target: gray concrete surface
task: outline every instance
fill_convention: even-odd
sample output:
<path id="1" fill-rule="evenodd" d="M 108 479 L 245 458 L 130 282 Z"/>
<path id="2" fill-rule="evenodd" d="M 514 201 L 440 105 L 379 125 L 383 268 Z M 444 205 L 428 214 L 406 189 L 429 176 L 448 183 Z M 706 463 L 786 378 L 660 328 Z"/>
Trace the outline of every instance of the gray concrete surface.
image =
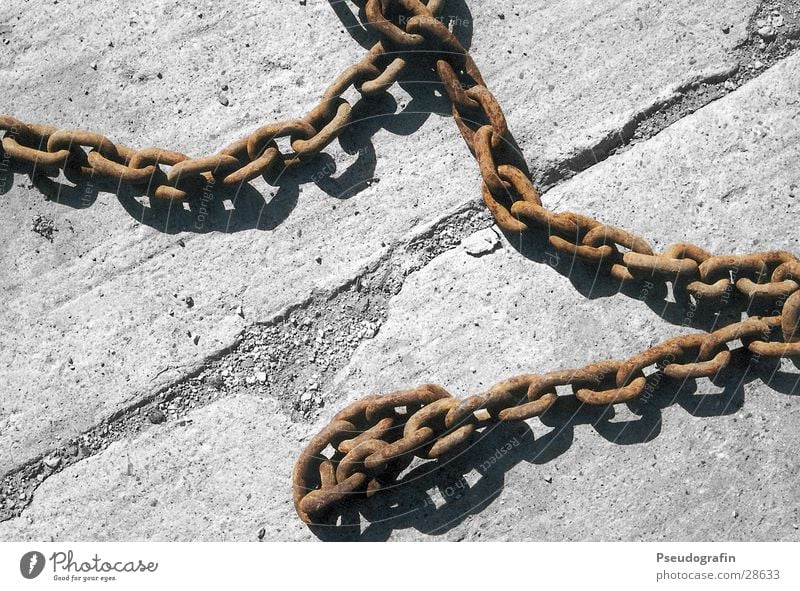
<path id="1" fill-rule="evenodd" d="M 360 536 L 372 539 L 636 539 L 797 539 L 796 469 L 789 460 L 796 414 L 792 365 L 763 386 L 764 367 L 730 377 L 728 385 L 698 384 L 699 397 L 683 392 L 675 404 L 648 411 L 627 428 L 587 414 L 573 423 L 503 428 L 480 442 L 469 464 L 429 480 L 393 508 L 390 499 L 364 511 L 375 523 L 362 532 L 310 532 L 295 518 L 287 489 L 291 464 L 302 445 L 346 400 L 367 392 L 435 380 L 461 396 L 517 371 L 545 370 L 633 352 L 682 331 L 680 311 L 600 283 L 562 261 L 554 270 L 539 243 L 510 244 L 504 238 L 499 249 L 478 258 L 456 248 L 415 265 L 377 333 L 363 335 L 352 359 L 323 386 L 321 415 L 305 412 L 280 388 L 233 382 L 222 397 L 160 426 L 144 429 L 43 480 L 21 516 L 0 524 L 1 539 L 254 539 L 262 527 L 270 540 Z M 404 266 L 408 241 L 478 200 L 478 172 L 449 117 L 426 114 L 448 110 L 427 82 L 402 84 L 380 119 L 360 124 L 308 170 L 274 188 L 256 181 L 230 213 L 220 210 L 201 231 L 191 231 L 197 212 L 146 218 L 131 196 L 81 187 L 50 203 L 20 175 L 3 186 L 1 267 L 6 305 L 0 340 L 0 474 L 60 449 L 81 434 L 191 373 L 244 334 L 317 293 L 326 294 L 376 268 Z M 341 24 L 328 3 L 240 3 L 235 10 L 200 1 L 191 10 L 160 1 L 156 10 L 85 2 L 75 5 L 36 3 L 0 8 L 11 50 L 2 57 L 0 110 L 24 119 L 94 129 L 132 145 L 160 144 L 195 154 L 208 152 L 274 118 L 299 116 L 312 106 L 329 78 L 363 53 L 364 34 Z M 538 177 L 555 178 L 646 111 L 695 81 L 733 73 L 732 49 L 749 38 L 745 28 L 757 10 L 755 2 L 673 3 L 667 8 L 640 3 L 453 3 L 477 62 L 508 114 L 516 139 Z M 797 247 L 796 228 L 798 57 L 790 57 L 738 90 L 648 140 L 585 171 L 546 194 L 547 205 L 594 214 L 613 224 L 634 229 L 660 246 L 686 238 L 718 252 Z M 36 214 L 53 216 L 58 231 L 52 244 L 25 228 Z M 458 498 L 446 493 L 461 469 L 473 488 Z M 521 443 L 488 470 L 480 465 L 510 441 Z M 73 22 L 81 10 L 96 11 L 79 30 Z M 242 368 L 236 352 L 218 367 Z M 222 84 L 228 84 L 229 108 L 218 102 Z M 5 509 L 28 501 L 4 498 Z"/>

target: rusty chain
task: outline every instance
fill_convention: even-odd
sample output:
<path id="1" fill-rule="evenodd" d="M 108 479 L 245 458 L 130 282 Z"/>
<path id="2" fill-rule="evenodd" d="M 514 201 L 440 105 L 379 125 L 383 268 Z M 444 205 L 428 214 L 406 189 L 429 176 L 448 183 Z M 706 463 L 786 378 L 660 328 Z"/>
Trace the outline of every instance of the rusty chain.
<path id="1" fill-rule="evenodd" d="M 760 356 L 783 357 L 800 355 L 800 291 L 796 291 L 786 300 L 781 316 L 753 317 L 709 333 L 690 334 L 669 339 L 626 360 L 609 360 L 593 363 L 581 368 L 520 375 L 500 382 L 483 393 L 460 399 L 455 398 L 442 387 L 430 384 L 389 394 L 363 397 L 335 415 L 330 423 L 310 441 L 295 465 L 292 477 L 295 508 L 301 519 L 308 524 L 326 523 L 342 503 L 371 496 L 383 488 L 389 487 L 414 459 L 433 460 L 464 451 L 473 435 L 480 430 L 503 421 L 519 421 L 541 416 L 559 400 L 558 387 L 569 386 L 576 399 L 586 405 L 610 405 L 630 402 L 653 390 L 664 376 L 678 380 L 713 377 L 730 364 L 732 357 L 729 342 L 740 340 L 750 352 Z M 774 331 L 782 332 L 783 342 L 769 342 Z"/>
<path id="2" fill-rule="evenodd" d="M 678 243 L 657 254 L 644 238 L 578 213 L 546 210 L 518 152 L 511 148 L 506 117 L 469 53 L 439 17 L 445 0 L 359 0 L 369 24 L 381 37 L 364 59 L 345 70 L 325 91 L 319 104 L 303 118 L 268 124 L 212 155 L 195 158 L 160 148 L 131 149 L 93 132 L 60 129 L 0 115 L 0 156 L 32 167 L 32 177 L 61 170 L 70 182 L 96 176 L 136 185 L 157 202 L 187 199 L 191 181 L 239 186 L 260 176 L 302 164 L 326 148 L 352 121 L 353 106 L 342 95 L 353 87 L 366 98 L 388 92 L 412 58 L 435 70 L 450 100 L 452 116 L 481 170 L 483 199 L 499 227 L 508 234 L 544 230 L 552 247 L 621 281 L 659 281 L 715 307 L 727 303 L 737 291 L 751 304 L 770 302 L 776 312 L 770 316 L 755 316 L 710 332 L 675 337 L 626 360 L 601 361 L 579 369 L 517 376 L 497 384 L 484 393 L 459 400 L 437 385 L 363 398 L 337 414 L 326 428 L 311 440 L 295 466 L 292 479 L 295 508 L 305 523 L 326 519 L 342 502 L 377 492 L 395 479 L 416 458 L 435 459 L 462 449 L 477 431 L 495 422 L 524 420 L 541 415 L 559 399 L 556 387 L 569 386 L 581 404 L 598 405 L 622 404 L 640 397 L 657 375 L 684 380 L 715 376 L 731 362 L 729 343 L 739 340 L 754 355 L 773 357 L 800 357 L 800 259 L 783 250 L 717 257 L 692 244 Z M 288 137 L 292 152 L 283 153 L 276 140 Z"/>
<path id="3" fill-rule="evenodd" d="M 47 125 L 25 123 L 13 117 L 0 115 L 0 131 L 4 132 L 0 147 L 0 159 L 7 159 L 32 167 L 32 174 L 41 177 L 45 172 L 62 170 L 67 179 L 76 183 L 83 178 L 101 178 L 128 183 L 140 188 L 157 203 L 161 201 L 184 200 L 190 195 L 185 186 L 195 181 L 238 187 L 260 176 L 298 165 L 314 157 L 336 139 L 352 121 L 353 105 L 341 96 L 352 87 L 366 98 L 382 95 L 395 83 L 407 65 L 406 57 L 386 48 L 382 42 L 377 42 L 364 59 L 346 69 L 326 90 L 317 106 L 301 119 L 287 120 L 266 125 L 212 155 L 194 158 L 176 151 L 153 147 L 136 150 L 114 142 L 103 135 L 88 131 L 60 129 Z M 433 16 L 440 12 L 444 0 L 429 0 L 426 12 Z M 278 146 L 277 140 L 288 136 L 292 152 L 284 154 Z"/>
<path id="4" fill-rule="evenodd" d="M 301 519 L 308 524 L 328 522 L 344 503 L 371 495 L 393 484 L 414 459 L 433 460 L 463 451 L 475 433 L 497 422 L 525 420 L 542 415 L 560 399 L 556 387 L 569 386 L 579 402 L 589 405 L 625 404 L 640 397 L 663 377 L 684 380 L 715 376 L 731 363 L 730 342 L 740 340 L 752 354 L 770 357 L 800 356 L 800 261 L 789 252 L 775 251 L 736 256 L 714 256 L 693 244 L 678 243 L 657 254 L 643 238 L 575 212 L 555 213 L 545 208 L 529 175 L 513 162 L 515 154 L 509 154 L 508 127 L 501 107 L 488 88 L 468 52 L 445 26 L 417 0 L 366 1 L 366 16 L 385 42 L 410 50 L 426 49 L 434 54 L 434 67 L 450 98 L 453 118 L 480 167 L 484 200 L 500 229 L 511 235 L 535 229 L 547 231 L 550 244 L 558 251 L 595 266 L 619 281 L 668 281 L 696 299 L 717 306 L 732 299 L 734 289 L 746 297 L 750 305 L 770 302 L 779 315 L 750 318 L 707 334 L 701 333 L 675 337 L 625 360 L 600 361 L 581 368 L 516 376 L 498 383 L 485 392 L 458 400 L 439 385 L 427 384 L 414 389 L 361 398 L 334 416 L 331 422 L 309 442 L 293 469 L 292 479 L 294 506 Z M 770 340 L 777 330 L 783 342 Z"/>

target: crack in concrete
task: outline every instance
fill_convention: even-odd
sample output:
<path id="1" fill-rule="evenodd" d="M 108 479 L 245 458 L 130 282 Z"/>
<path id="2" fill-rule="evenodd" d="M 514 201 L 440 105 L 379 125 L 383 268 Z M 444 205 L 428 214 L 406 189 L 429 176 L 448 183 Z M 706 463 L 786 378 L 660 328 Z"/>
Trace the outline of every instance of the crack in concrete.
<path id="1" fill-rule="evenodd" d="M 473 200 L 422 229 L 414 236 L 387 247 L 385 252 L 355 277 L 328 293 L 313 293 L 310 298 L 284 310 L 268 321 L 247 327 L 234 342 L 197 365 L 172 384 L 143 397 L 63 445 L 6 473 L 0 482 L 0 522 L 20 516 L 32 501 L 34 492 L 43 481 L 82 460 L 98 454 L 114 442 L 137 435 L 166 421 L 181 427 L 192 423 L 186 414 L 224 397 L 245 392 L 278 400 L 283 410 L 297 420 L 312 420 L 325 405 L 327 390 L 363 341 L 375 337 L 386 319 L 390 300 L 401 290 L 406 278 L 443 253 L 457 247 L 464 238 L 493 225 L 491 217 L 480 201 Z M 627 123 L 592 146 L 555 165 L 543 174 L 540 183 L 543 192 L 614 155 L 650 138 L 682 118 L 736 90 L 797 50 L 800 33 L 800 0 L 787 0 L 758 6 L 748 25 L 748 39 L 733 51 L 738 64 L 728 70 L 683 84 L 670 96 L 635 114 Z M 758 33 L 773 14 L 779 14 L 786 20 L 769 41 Z"/>
<path id="2" fill-rule="evenodd" d="M 676 88 L 667 98 L 661 99 L 636 113 L 619 129 L 611 132 L 593 145 L 552 166 L 542 174 L 539 183 L 541 190 L 545 191 L 609 158 L 653 137 L 674 123 L 703 107 L 723 97 L 766 72 L 774 65 L 795 53 L 800 45 L 800 0 L 779 0 L 761 3 L 750 18 L 747 29 L 747 38 L 732 50 L 731 57 L 736 64 L 728 69 L 689 81 Z M 778 20 L 779 14 L 780 26 L 773 26 Z"/>

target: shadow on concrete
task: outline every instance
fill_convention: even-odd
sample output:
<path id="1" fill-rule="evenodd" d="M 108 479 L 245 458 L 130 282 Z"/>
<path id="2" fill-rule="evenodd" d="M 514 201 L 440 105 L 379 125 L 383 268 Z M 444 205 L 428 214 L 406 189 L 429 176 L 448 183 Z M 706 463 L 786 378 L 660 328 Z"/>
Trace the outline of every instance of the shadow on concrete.
<path id="1" fill-rule="evenodd" d="M 545 465 L 566 452 L 572 444 L 576 427 L 587 425 L 608 441 L 620 445 L 635 445 L 653 440 L 661 434 L 662 409 L 677 404 L 695 417 L 710 417 L 734 414 L 745 404 L 744 385 L 759 379 L 777 391 L 787 395 L 800 395 L 800 376 L 780 371 L 779 362 L 754 363 L 753 358 L 741 349 L 734 352 L 731 364 L 710 381 L 717 391 L 709 393 L 699 391 L 695 381 L 676 381 L 659 373 L 649 376 L 650 396 L 627 403 L 629 420 L 618 420 L 616 408 L 584 405 L 573 396 L 561 396 L 555 405 L 540 417 L 542 423 L 551 430 L 537 439 L 527 423 L 498 423 L 489 426 L 474 438 L 470 445 L 454 456 L 413 465 L 395 482 L 368 499 L 363 497 L 346 506 L 342 513 L 330 517 L 329 523 L 310 526 L 313 533 L 323 541 L 386 541 L 395 530 L 411 528 L 431 536 L 442 535 L 492 504 L 504 489 L 506 473 L 520 464 Z"/>

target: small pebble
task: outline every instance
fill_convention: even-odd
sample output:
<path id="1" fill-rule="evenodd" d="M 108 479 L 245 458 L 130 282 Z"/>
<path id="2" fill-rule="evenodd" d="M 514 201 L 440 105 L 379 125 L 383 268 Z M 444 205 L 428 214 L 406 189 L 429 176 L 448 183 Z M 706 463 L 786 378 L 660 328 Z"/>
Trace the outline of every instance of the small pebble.
<path id="1" fill-rule="evenodd" d="M 219 389 L 224 385 L 224 381 L 221 376 L 217 375 L 213 375 L 206 379 L 206 383 L 212 387 Z"/>
<path id="2" fill-rule="evenodd" d="M 226 107 L 229 106 L 229 99 L 223 94 L 218 95 L 218 100 L 220 104 Z"/>
<path id="3" fill-rule="evenodd" d="M 60 463 L 62 459 L 58 456 L 52 456 L 44 459 L 43 461 L 46 466 L 51 469 L 55 469 Z"/>
<path id="4" fill-rule="evenodd" d="M 476 233 L 464 239 L 461 243 L 468 254 L 477 257 L 493 252 L 500 244 L 499 238 L 492 228 L 487 228 Z"/>
<path id="5" fill-rule="evenodd" d="M 163 412 L 159 409 L 153 409 L 148 415 L 148 420 L 153 424 L 160 424 L 166 421 L 166 417 Z"/>
<path id="6" fill-rule="evenodd" d="M 265 528 L 261 528 L 258 533 L 258 538 L 259 540 L 263 540 L 265 538 L 266 532 Z"/>
<path id="7" fill-rule="evenodd" d="M 770 41 L 774 39 L 776 35 L 775 27 L 768 25 L 762 27 L 758 29 L 758 35 L 766 41 Z"/>

